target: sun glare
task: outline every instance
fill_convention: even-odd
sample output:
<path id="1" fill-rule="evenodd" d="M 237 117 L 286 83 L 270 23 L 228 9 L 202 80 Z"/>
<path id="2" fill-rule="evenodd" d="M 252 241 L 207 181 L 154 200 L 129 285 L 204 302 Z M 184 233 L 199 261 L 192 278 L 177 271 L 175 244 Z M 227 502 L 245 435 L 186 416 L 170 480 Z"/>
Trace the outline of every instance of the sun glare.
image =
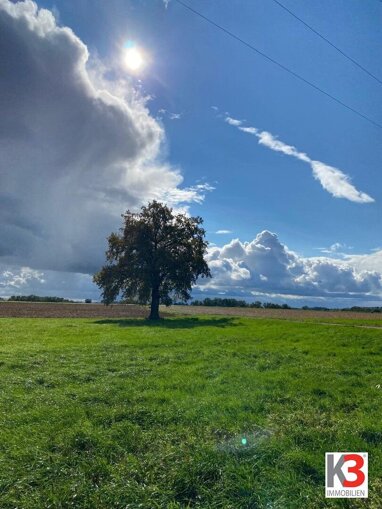
<path id="1" fill-rule="evenodd" d="M 133 47 L 129 48 L 128 47 L 125 51 L 124 60 L 127 67 L 132 71 L 137 71 L 141 69 L 144 65 L 145 62 L 142 54 L 137 48 Z"/>

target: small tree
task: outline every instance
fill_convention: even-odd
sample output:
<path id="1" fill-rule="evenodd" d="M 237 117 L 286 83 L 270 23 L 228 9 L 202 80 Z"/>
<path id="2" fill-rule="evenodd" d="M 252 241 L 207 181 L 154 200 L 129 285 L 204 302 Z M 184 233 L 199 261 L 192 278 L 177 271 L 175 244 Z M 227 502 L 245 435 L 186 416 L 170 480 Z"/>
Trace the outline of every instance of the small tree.
<path id="1" fill-rule="evenodd" d="M 170 305 L 175 298 L 185 302 L 190 298 L 191 287 L 199 277 L 211 277 L 210 271 L 204 257 L 208 244 L 205 240 L 205 230 L 201 227 L 203 220 L 199 217 L 188 217 L 183 214 L 174 215 L 172 209 L 161 203 L 154 201 L 141 208 L 141 213 L 134 213 L 128 210 L 123 216 L 124 223 L 119 233 L 112 233 L 108 239 L 109 247 L 106 253 L 107 263 L 94 277 L 94 281 L 102 290 L 102 299 L 105 304 L 110 304 L 121 294 L 123 298 L 145 303 L 151 302 L 151 309 L 149 319 L 155 320 L 159 319 L 159 303 Z"/>

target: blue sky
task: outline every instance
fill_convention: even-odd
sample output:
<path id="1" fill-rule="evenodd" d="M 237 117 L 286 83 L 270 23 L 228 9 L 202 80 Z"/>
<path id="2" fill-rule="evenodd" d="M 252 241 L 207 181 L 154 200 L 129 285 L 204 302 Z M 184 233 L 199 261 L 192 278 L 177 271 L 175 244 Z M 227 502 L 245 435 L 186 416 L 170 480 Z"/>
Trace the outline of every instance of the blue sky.
<path id="1" fill-rule="evenodd" d="M 181 167 L 187 185 L 201 178 L 216 184 L 216 190 L 209 195 L 205 204 L 191 210 L 204 216 L 211 240 L 221 242 L 211 231 L 230 229 L 241 239 L 250 240 L 262 228 L 277 231 L 286 243 L 308 255 L 316 254 L 313 248 L 338 242 L 350 245 L 360 252 L 379 246 L 377 222 L 381 219 L 382 155 L 381 131 L 255 54 L 177 4 L 170 3 L 166 10 L 160 0 L 143 1 L 79 2 L 39 2 L 45 6 L 58 8 L 61 23 L 71 26 L 87 45 L 97 51 L 102 59 L 112 58 L 121 38 L 133 39 L 150 53 L 153 62 L 141 77 L 144 90 L 155 97 L 148 106 L 155 116 L 160 109 L 183 113 L 179 121 L 164 120 L 167 135 L 169 159 Z M 360 70 L 270 0 L 205 2 L 193 0 L 192 6 L 350 105 L 378 121 L 382 121 L 382 86 Z M 381 49 L 382 39 L 382 6 L 376 1 L 325 1 L 317 3 L 285 0 L 285 4 L 350 55 L 382 79 Z M 251 138 L 233 130 L 218 118 L 211 106 L 275 134 L 282 140 L 347 173 L 359 189 L 374 196 L 376 203 L 364 206 L 332 197 L 322 189 L 300 162 L 270 151 L 260 146 Z"/>
<path id="2" fill-rule="evenodd" d="M 166 165 L 183 176 L 182 188 L 190 189 L 201 182 L 213 186 L 214 191 L 202 190 L 206 197 L 200 203 L 190 200 L 189 211 L 204 216 L 209 241 L 221 248 L 233 239 L 251 243 L 263 230 L 277 234 L 280 245 L 286 246 L 305 260 L 320 256 L 350 264 L 351 269 L 382 272 L 382 255 L 378 258 L 373 250 L 381 247 L 380 228 L 382 193 L 382 131 L 275 66 L 193 14 L 173 0 L 166 5 L 162 0 L 100 0 L 53 1 L 38 1 L 38 6 L 52 11 L 59 27 L 68 26 L 87 47 L 90 57 L 87 66 L 102 68 L 110 85 L 126 80 L 126 87 L 150 98 L 144 105 L 163 133 L 160 151 L 155 155 L 157 164 Z M 222 0 L 216 1 L 188 0 L 191 6 L 336 97 L 378 122 L 382 123 L 382 86 L 338 53 L 271 0 Z M 382 80 L 381 48 L 382 42 L 382 3 L 375 0 L 323 0 L 319 2 L 284 0 L 286 6 Z M 339 170 L 350 178 L 354 188 L 374 199 L 363 203 L 335 197 L 314 178 L 309 164 L 259 143 L 258 137 L 251 135 L 226 122 L 227 116 L 241 121 L 240 127 L 255 127 L 316 160 Z M 148 61 L 142 72 L 133 74 L 121 64 L 121 49 L 127 40 L 131 40 L 146 53 Z M 52 270 L 58 272 L 77 273 L 87 273 L 79 266 L 57 267 L 50 262 L 41 264 L 3 257 L 4 267 L 10 264 L 15 275 L 17 266 L 29 266 L 36 271 Z M 253 285 L 244 289 L 212 286 L 210 292 L 241 294 L 249 298 L 263 289 L 249 277 Z M 366 302 L 380 300 L 379 285 L 350 296 Z M 295 287 L 289 294 L 286 287 L 276 290 L 264 289 L 268 300 L 295 294 Z M 334 299 L 346 298 L 346 287 L 332 291 Z M 331 299 L 324 288 L 319 298 L 328 303 Z M 248 267 L 248 261 L 238 260 L 240 267 Z M 3 283 L 3 293 L 9 293 L 9 284 Z M 303 291 L 304 299 L 316 297 Z M 233 233 L 215 234 L 218 230 L 227 230 Z M 26 286 L 15 289 L 25 294 Z M 257 271 L 254 264 L 248 270 Z M 54 290 L 46 287 L 46 294 Z M 76 289 L 72 296 L 80 296 Z M 70 293 L 65 283 L 65 294 Z"/>

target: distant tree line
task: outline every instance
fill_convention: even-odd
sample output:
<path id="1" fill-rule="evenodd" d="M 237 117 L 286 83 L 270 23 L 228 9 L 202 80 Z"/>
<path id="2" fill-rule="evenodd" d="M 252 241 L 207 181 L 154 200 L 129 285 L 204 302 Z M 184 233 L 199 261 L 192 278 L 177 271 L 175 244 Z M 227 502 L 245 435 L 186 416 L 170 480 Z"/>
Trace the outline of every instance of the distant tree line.
<path id="1" fill-rule="evenodd" d="M 223 307 L 261 308 L 264 309 L 297 309 L 317 311 L 344 311 L 361 312 L 382 313 L 382 307 L 369 307 L 355 306 L 348 308 L 330 308 L 319 306 L 304 306 L 301 308 L 294 308 L 285 303 L 283 304 L 256 301 L 251 303 L 241 300 L 233 298 L 206 298 L 202 300 L 194 299 L 191 303 L 191 305 L 198 306 Z"/>
<path id="2" fill-rule="evenodd" d="M 375 306 L 371 307 L 354 306 L 349 308 L 329 308 L 321 306 L 304 306 L 300 308 L 292 307 L 285 303 L 281 304 L 257 301 L 250 303 L 243 300 L 232 298 L 206 298 L 201 300 L 195 299 L 189 304 L 196 306 L 221 307 L 236 307 L 247 308 L 270 309 L 298 309 L 316 311 L 337 311 L 382 313 L 382 307 Z M 33 295 L 26 295 L 12 296 L 8 298 L 4 298 L 0 297 L 0 301 L 32 302 L 71 303 L 79 303 L 76 301 L 54 296 L 39 296 Z M 120 299 L 119 304 L 137 304 L 137 301 L 133 299 Z M 173 305 L 185 305 L 185 302 L 174 302 Z M 84 303 L 92 303 L 92 299 L 85 299 Z"/>
<path id="3" fill-rule="evenodd" d="M 293 309 L 287 304 L 278 304 L 267 302 L 263 303 L 259 301 L 249 303 L 243 300 L 239 300 L 234 298 L 206 298 L 202 300 L 195 299 L 190 304 L 195 306 L 228 307 L 241 307 L 248 308 L 283 309 Z"/>
<path id="4" fill-rule="evenodd" d="M 382 307 L 366 307 L 354 306 L 350 308 L 345 308 L 341 310 L 348 311 L 362 312 L 381 313 L 382 311 Z"/>
<path id="5" fill-rule="evenodd" d="M 336 308 L 318 307 L 314 307 L 304 306 L 300 309 L 306 310 L 323 311 L 338 311 L 359 312 L 378 313 L 382 313 L 382 307 L 369 307 L 355 306 L 348 308 Z"/>
<path id="6" fill-rule="evenodd" d="M 62 302 L 70 303 L 74 303 L 75 301 L 59 297 L 51 296 L 46 296 L 28 295 L 26 296 L 20 295 L 18 296 L 12 296 L 7 299 L 1 298 L 2 301 L 31 302 L 45 302 L 64 303 Z"/>

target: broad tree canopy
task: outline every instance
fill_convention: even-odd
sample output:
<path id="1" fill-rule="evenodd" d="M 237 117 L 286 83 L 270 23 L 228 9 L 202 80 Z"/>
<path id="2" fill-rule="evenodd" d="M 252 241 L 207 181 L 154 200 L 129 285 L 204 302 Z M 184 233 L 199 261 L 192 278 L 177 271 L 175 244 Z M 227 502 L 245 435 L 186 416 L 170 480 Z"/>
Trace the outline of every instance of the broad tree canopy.
<path id="1" fill-rule="evenodd" d="M 202 217 L 188 217 L 183 214 L 174 214 L 172 209 L 161 203 L 154 201 L 143 207 L 139 213 L 128 211 L 122 216 L 124 224 L 119 233 L 112 233 L 108 239 L 107 263 L 94 277 L 94 281 L 102 290 L 103 303 L 110 304 L 120 295 L 124 298 L 143 303 L 151 302 L 150 319 L 159 319 L 159 303 L 170 305 L 174 299 L 186 301 L 190 298 L 191 287 L 199 277 L 211 277 L 210 271 L 204 258 L 208 244 L 205 238 L 205 231 L 201 226 L 203 222 Z"/>

